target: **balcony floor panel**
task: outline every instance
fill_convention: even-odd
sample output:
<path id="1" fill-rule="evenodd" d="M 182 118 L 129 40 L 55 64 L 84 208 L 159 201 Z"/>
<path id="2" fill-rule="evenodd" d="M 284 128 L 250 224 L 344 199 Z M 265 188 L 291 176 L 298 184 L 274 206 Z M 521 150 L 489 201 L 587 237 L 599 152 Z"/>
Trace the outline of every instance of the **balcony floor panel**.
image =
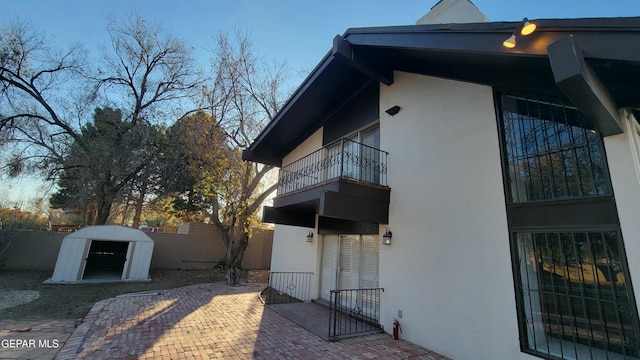
<path id="1" fill-rule="evenodd" d="M 317 214 L 321 216 L 352 221 L 387 224 L 388 220 L 388 212 L 390 200 L 390 187 L 376 185 L 344 178 L 335 178 L 328 182 L 301 189 L 293 193 L 289 193 L 276 197 L 273 202 L 274 206 L 265 211 L 264 221 L 282 224 L 312 227 L 308 216 Z"/>

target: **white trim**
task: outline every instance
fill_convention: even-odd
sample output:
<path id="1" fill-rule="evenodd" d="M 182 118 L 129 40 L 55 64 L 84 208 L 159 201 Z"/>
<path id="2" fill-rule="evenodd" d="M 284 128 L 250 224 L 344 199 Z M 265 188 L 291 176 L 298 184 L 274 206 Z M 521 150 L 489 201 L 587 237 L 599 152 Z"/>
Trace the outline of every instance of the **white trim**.
<path id="1" fill-rule="evenodd" d="M 629 139 L 629 143 L 632 150 L 631 153 L 636 174 L 636 179 L 640 186 L 640 125 L 633 115 L 628 112 L 623 110 L 623 117 L 625 124 L 626 132 Z"/>

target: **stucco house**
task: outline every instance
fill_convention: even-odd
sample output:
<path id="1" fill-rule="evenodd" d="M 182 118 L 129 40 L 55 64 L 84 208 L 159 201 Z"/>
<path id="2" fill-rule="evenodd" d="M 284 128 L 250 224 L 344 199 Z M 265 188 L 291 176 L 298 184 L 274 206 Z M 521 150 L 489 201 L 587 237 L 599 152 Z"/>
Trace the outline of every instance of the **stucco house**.
<path id="1" fill-rule="evenodd" d="M 401 325 L 402 338 L 455 359 L 640 359 L 637 295 L 632 284 L 640 281 L 640 18 L 530 19 L 538 27 L 528 36 L 520 32 L 525 22 L 489 22 L 470 1 L 444 0 L 416 25 L 350 29 L 333 39 L 333 46 L 274 118 L 243 154 L 244 159 L 280 167 L 279 189 L 271 207 L 264 208 L 264 222 L 276 223 L 271 268 L 273 272 L 311 272 L 310 299 L 330 302 L 333 289 L 385 289 L 379 293 L 379 323 L 390 333 L 395 319 Z"/>

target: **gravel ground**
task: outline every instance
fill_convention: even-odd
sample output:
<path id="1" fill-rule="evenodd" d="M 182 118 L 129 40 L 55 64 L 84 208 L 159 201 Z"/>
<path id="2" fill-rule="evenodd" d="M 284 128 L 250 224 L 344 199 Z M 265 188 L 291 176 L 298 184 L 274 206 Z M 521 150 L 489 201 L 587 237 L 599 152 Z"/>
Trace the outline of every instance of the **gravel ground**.
<path id="1" fill-rule="evenodd" d="M 153 281 L 141 283 L 105 283 L 99 284 L 45 285 L 41 282 L 51 277 L 52 272 L 28 271 L 0 271 L 0 290 L 30 290 L 39 292 L 40 297 L 28 303 L 0 310 L 0 320 L 52 320 L 79 319 L 83 318 L 97 301 L 116 296 L 121 294 L 173 288 L 194 284 L 207 283 L 223 280 L 223 277 L 218 270 L 156 270 L 149 273 Z"/>

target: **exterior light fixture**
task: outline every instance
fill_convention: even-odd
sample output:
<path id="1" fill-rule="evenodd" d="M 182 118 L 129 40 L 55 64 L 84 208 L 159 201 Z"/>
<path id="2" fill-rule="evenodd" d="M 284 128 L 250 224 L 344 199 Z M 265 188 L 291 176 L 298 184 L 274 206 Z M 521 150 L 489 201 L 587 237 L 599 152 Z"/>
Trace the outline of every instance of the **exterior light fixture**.
<path id="1" fill-rule="evenodd" d="M 394 106 L 384 111 L 391 116 L 393 116 L 397 114 L 400 111 L 401 107 L 397 105 Z"/>
<path id="2" fill-rule="evenodd" d="M 383 234 L 383 238 L 382 243 L 384 245 L 390 245 L 391 243 L 392 237 L 392 233 L 388 227 L 387 226 L 385 234 Z"/>
<path id="3" fill-rule="evenodd" d="M 310 229 L 306 237 L 306 242 L 312 242 L 313 238 L 313 233 Z"/>
<path id="4" fill-rule="evenodd" d="M 516 45 L 516 35 L 514 32 L 511 36 L 502 43 L 504 47 L 509 48 L 514 48 Z"/>
<path id="5" fill-rule="evenodd" d="M 519 34 L 526 36 L 532 34 L 536 30 L 537 26 L 535 23 L 529 21 L 528 18 L 524 18 L 522 24 L 520 28 Z M 518 32 L 516 29 L 509 38 L 502 42 L 503 46 L 510 49 L 515 48 L 516 44 L 516 35 Z"/>
<path id="6" fill-rule="evenodd" d="M 523 19 L 523 24 L 522 28 L 520 32 L 522 35 L 526 36 L 531 34 L 536 30 L 537 26 L 535 23 L 531 22 L 526 18 Z"/>

